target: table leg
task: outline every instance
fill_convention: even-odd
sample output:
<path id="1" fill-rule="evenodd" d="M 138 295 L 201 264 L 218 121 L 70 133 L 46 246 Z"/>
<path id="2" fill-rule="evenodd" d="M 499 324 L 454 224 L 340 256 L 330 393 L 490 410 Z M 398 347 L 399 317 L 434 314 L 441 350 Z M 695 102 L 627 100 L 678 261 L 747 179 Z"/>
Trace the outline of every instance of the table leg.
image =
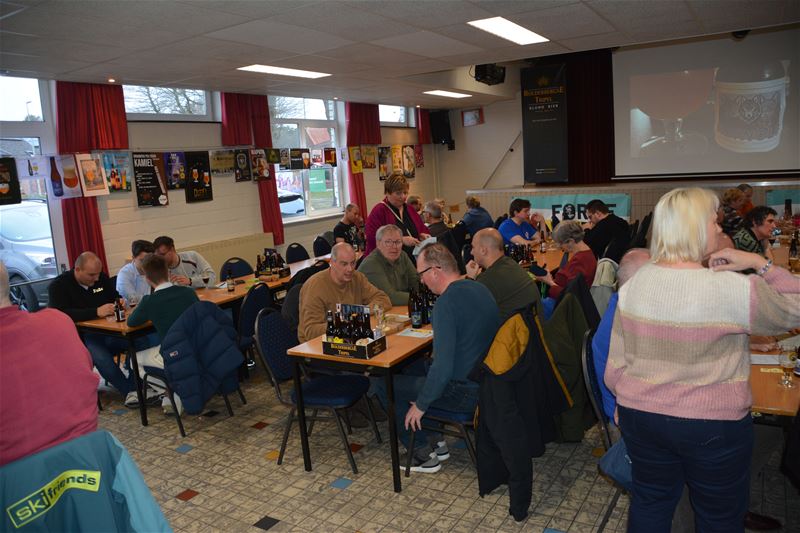
<path id="1" fill-rule="evenodd" d="M 395 403 L 393 387 L 393 374 L 390 367 L 385 374 L 385 380 L 388 404 L 387 407 L 387 416 L 389 427 L 389 438 L 391 457 L 394 492 L 401 492 L 401 483 L 400 466 L 396 420 Z"/>
<path id="2" fill-rule="evenodd" d="M 301 381 L 300 362 L 295 358 L 293 358 L 293 371 L 294 385 L 296 392 L 296 399 L 297 415 L 301 440 L 301 443 L 305 470 L 308 471 L 312 470 L 308 437 L 304 407 L 304 402 Z"/>
<path id="3" fill-rule="evenodd" d="M 127 354 L 131 364 L 131 371 L 134 376 L 134 380 L 137 392 L 141 422 L 144 427 L 148 425 L 146 398 L 139 372 L 138 360 L 136 356 L 136 350 L 133 337 L 127 336 L 129 345 Z"/>

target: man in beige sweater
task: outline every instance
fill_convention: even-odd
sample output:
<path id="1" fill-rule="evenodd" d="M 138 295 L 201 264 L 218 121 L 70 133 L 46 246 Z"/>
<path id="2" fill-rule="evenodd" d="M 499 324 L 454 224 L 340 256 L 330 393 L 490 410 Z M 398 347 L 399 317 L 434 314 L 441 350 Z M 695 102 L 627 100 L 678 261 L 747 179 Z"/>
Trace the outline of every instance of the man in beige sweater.
<path id="1" fill-rule="evenodd" d="M 331 250 L 330 268 L 315 274 L 303 284 L 300 294 L 300 317 L 298 329 L 298 338 L 302 343 L 323 334 L 326 329 L 326 311 L 335 311 L 337 303 L 364 305 L 371 305 L 378 303 L 388 310 L 392 305 L 388 296 L 369 282 L 365 275 L 355 270 L 356 257 L 352 246 L 346 243 L 337 243 Z"/>

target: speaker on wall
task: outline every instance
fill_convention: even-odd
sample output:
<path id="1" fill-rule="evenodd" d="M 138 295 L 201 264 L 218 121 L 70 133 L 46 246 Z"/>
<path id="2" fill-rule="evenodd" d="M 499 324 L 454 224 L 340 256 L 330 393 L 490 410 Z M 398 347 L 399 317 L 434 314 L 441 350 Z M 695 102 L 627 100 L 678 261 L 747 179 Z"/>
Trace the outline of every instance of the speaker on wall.
<path id="1" fill-rule="evenodd" d="M 432 142 L 435 144 L 450 144 L 452 141 L 452 137 L 448 110 L 440 110 L 438 111 L 431 111 L 429 115 L 430 119 L 430 125 Z"/>
<path id="2" fill-rule="evenodd" d="M 505 67 L 494 64 L 475 65 L 475 80 L 488 85 L 494 85 L 503 83 L 505 79 Z"/>

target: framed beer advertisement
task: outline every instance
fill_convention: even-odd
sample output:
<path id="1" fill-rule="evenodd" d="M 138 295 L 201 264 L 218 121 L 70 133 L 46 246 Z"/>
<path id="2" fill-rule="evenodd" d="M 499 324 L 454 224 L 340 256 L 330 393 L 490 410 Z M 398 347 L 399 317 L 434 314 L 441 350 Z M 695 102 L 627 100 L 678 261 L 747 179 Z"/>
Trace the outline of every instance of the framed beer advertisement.
<path id="1" fill-rule="evenodd" d="M 164 168 L 167 188 L 175 190 L 184 188 L 186 180 L 186 165 L 184 152 L 163 152 Z"/>
<path id="2" fill-rule="evenodd" d="M 211 172 L 211 177 L 215 179 L 229 179 L 235 177 L 235 154 L 233 150 L 227 149 L 225 150 L 215 150 L 209 151 L 210 166 Z"/>
<path id="3" fill-rule="evenodd" d="M 17 173 L 17 167 L 14 158 L 8 157 L 4 158 L 0 158 L 0 205 L 16 204 L 21 203 L 21 194 L 19 181 Z"/>
<path id="4" fill-rule="evenodd" d="M 50 198 L 63 199 L 68 198 L 81 197 L 82 193 L 77 171 L 75 159 L 74 155 L 65 155 L 63 156 L 51 156 L 49 159 L 49 167 L 50 179 L 46 181 L 48 196 Z"/>
<path id="5" fill-rule="evenodd" d="M 377 147 L 374 145 L 362 145 L 361 148 L 362 161 L 362 165 L 363 169 L 376 169 Z"/>
<path id="6" fill-rule="evenodd" d="M 134 180 L 138 207 L 154 207 L 167 206 L 169 202 L 165 177 L 165 171 L 164 160 L 161 153 L 132 153 Z"/>
<path id="7" fill-rule="evenodd" d="M 334 167 L 338 166 L 337 165 L 337 158 L 336 149 L 327 147 L 323 149 L 324 159 L 324 163 Z"/>
<path id="8" fill-rule="evenodd" d="M 210 170 L 209 151 L 194 151 L 192 152 L 185 152 L 186 162 L 188 172 L 185 189 L 186 195 L 186 203 L 192 203 L 213 200 L 213 190 Z"/>
<path id="9" fill-rule="evenodd" d="M 112 193 L 117 192 L 130 192 L 132 188 L 131 179 L 130 152 L 99 152 L 94 154 L 101 158 L 102 163 L 107 179 L 109 188 Z"/>
<path id="10" fill-rule="evenodd" d="M 234 174 L 236 182 L 251 181 L 252 177 L 252 172 L 250 164 L 249 150 L 245 149 L 236 149 L 234 152 Z"/>
<path id="11" fill-rule="evenodd" d="M 109 190 L 104 169 L 100 159 L 100 156 L 96 154 L 85 153 L 83 154 L 75 154 L 76 165 L 79 175 L 79 179 L 84 196 L 89 197 L 94 196 L 109 195 Z"/>
<path id="12" fill-rule="evenodd" d="M 270 166 L 267 161 L 266 154 L 264 149 L 250 149 L 250 156 L 251 166 L 254 181 L 260 181 L 269 179 L 271 177 L 270 170 Z"/>
<path id="13" fill-rule="evenodd" d="M 379 177 L 381 181 L 385 180 L 390 174 L 390 168 L 391 148 L 388 146 L 380 146 L 377 150 Z"/>

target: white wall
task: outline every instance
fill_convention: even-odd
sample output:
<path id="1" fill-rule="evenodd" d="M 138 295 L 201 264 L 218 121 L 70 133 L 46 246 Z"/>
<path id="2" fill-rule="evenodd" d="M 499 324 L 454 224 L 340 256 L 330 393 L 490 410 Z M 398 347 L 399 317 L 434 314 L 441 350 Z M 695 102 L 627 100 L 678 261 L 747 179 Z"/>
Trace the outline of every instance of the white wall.
<path id="1" fill-rule="evenodd" d="M 193 245 L 260 233 L 262 229 L 258 194 L 254 183 L 215 180 L 213 201 L 187 204 L 182 190 L 170 191 L 168 207 L 137 208 L 135 192 L 116 193 L 98 198 L 98 205 L 103 231 L 107 258 L 112 276 L 130 258 L 130 242 L 140 238 L 151 240 L 160 235 L 168 235 L 174 238 L 179 248 L 188 249 Z M 209 149 L 221 146 L 220 123 L 128 122 L 130 151 L 155 151 Z M 284 225 L 285 245 L 277 247 L 283 252 L 286 244 L 299 241 L 312 255 L 314 237 L 325 231 L 332 230 L 341 215 L 319 219 L 290 222 Z M 416 178 L 411 181 L 411 192 L 429 199 L 434 197 L 435 183 L 435 154 L 431 145 L 425 145 L 425 168 L 416 169 Z M 364 170 L 365 189 L 369 209 L 383 198 L 383 185 L 376 170 Z M 418 139 L 414 128 L 382 128 L 383 144 L 415 144 Z M 343 181 L 347 191 L 347 177 Z"/>
<path id="2" fill-rule="evenodd" d="M 434 145 L 438 159 L 439 196 L 444 197 L 448 205 L 460 204 L 461 212 L 454 218 L 460 218 L 464 211 L 465 191 L 472 189 L 521 187 L 523 183 L 523 156 L 521 130 L 521 107 L 520 92 L 515 99 L 492 104 L 483 108 L 484 118 L 483 124 L 463 128 L 460 110 L 450 110 L 451 133 L 455 142 L 455 150 L 449 151 L 445 145 Z"/>

